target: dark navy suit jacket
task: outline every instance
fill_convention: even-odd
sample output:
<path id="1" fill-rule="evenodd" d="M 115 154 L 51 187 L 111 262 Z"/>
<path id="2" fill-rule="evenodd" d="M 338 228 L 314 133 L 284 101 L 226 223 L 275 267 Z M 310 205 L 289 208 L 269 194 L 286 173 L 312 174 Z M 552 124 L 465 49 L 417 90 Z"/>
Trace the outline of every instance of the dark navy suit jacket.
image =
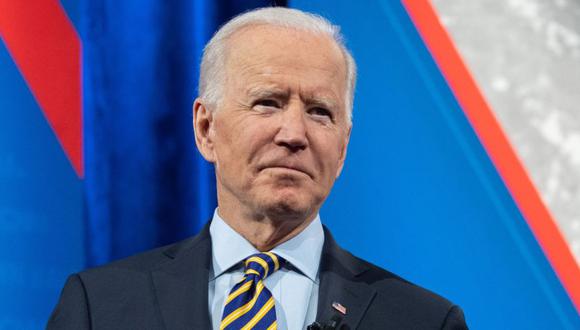
<path id="1" fill-rule="evenodd" d="M 211 329 L 208 304 L 208 286 L 211 257 L 211 241 L 208 225 L 197 236 L 169 246 L 160 248 L 100 267 L 70 276 L 61 294 L 60 300 L 47 324 L 47 329 Z M 389 272 L 356 257 L 338 246 L 326 228 L 325 241 L 321 258 L 319 300 L 316 321 L 325 322 L 337 316 L 342 317 L 338 329 L 467 329 L 461 309 L 442 297 L 415 285 Z M 346 315 L 342 315 L 332 307 L 332 302 L 338 302 L 346 308 Z"/>

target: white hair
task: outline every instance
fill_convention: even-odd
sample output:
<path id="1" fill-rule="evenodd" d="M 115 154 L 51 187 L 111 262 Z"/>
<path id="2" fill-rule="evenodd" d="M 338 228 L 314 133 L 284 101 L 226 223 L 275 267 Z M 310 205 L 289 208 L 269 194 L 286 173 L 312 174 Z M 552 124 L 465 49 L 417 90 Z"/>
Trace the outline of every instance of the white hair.
<path id="1" fill-rule="evenodd" d="M 225 62 L 228 38 L 245 27 L 255 25 L 271 25 L 310 32 L 327 36 L 334 40 L 341 50 L 345 58 L 347 75 L 345 99 L 345 106 L 348 116 L 349 123 L 352 118 L 352 111 L 356 78 L 356 64 L 351 54 L 344 44 L 343 37 L 338 26 L 334 25 L 321 16 L 292 9 L 280 7 L 269 7 L 250 11 L 237 16 L 229 21 L 219 29 L 205 47 L 200 67 L 199 90 L 200 98 L 212 105 L 217 106 L 223 95 L 222 89 L 225 84 Z"/>

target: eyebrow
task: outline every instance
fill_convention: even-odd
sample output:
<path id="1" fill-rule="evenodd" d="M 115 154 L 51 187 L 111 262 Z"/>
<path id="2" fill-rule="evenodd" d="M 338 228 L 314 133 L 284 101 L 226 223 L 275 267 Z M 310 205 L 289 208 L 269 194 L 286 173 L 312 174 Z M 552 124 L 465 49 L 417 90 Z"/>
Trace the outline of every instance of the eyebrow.
<path id="1" fill-rule="evenodd" d="M 250 87 L 247 92 L 248 95 L 253 98 L 266 98 L 271 97 L 285 99 L 289 99 L 290 91 L 282 89 L 278 87 L 272 86 L 258 86 L 256 87 Z"/>
<path id="2" fill-rule="evenodd" d="M 338 103 L 332 98 L 321 96 L 311 96 L 311 97 L 304 98 L 306 97 L 301 97 L 306 104 L 316 105 L 324 107 L 328 109 L 329 110 L 334 110 L 338 109 Z"/>
<path id="3" fill-rule="evenodd" d="M 274 98 L 278 99 L 287 100 L 290 96 L 290 90 L 281 88 L 275 85 L 267 86 L 255 86 L 248 88 L 247 93 L 251 98 Z M 339 107 L 339 103 L 335 99 L 331 97 L 327 97 L 323 95 L 312 95 L 312 93 L 308 93 L 308 95 L 300 95 L 301 100 L 306 104 L 324 107 L 330 110 L 337 110 Z"/>

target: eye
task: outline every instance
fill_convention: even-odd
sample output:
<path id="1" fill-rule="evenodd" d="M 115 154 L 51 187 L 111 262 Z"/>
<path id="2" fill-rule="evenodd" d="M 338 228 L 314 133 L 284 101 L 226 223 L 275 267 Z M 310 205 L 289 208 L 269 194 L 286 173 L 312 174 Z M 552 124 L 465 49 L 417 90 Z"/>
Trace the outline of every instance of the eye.
<path id="1" fill-rule="evenodd" d="M 254 106 L 258 106 L 272 108 L 279 108 L 280 106 L 279 102 L 273 99 L 260 99 L 254 103 Z"/>
<path id="2" fill-rule="evenodd" d="M 325 108 L 321 107 L 314 107 L 310 109 L 309 109 L 308 113 L 314 116 L 319 117 L 324 117 L 328 119 L 332 119 L 333 118 L 332 113 L 331 111 Z"/>

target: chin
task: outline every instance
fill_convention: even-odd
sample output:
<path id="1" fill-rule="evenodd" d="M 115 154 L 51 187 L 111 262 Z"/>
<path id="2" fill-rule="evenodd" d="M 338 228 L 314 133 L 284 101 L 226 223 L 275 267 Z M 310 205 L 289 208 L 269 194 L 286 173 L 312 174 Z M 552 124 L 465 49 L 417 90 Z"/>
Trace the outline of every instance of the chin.
<path id="1" fill-rule="evenodd" d="M 269 216 L 271 218 L 276 218 L 288 221 L 305 221 L 311 214 L 314 208 L 312 204 L 296 195 L 288 194 L 280 194 L 275 198 L 271 198 L 263 205 L 265 211 Z"/>

